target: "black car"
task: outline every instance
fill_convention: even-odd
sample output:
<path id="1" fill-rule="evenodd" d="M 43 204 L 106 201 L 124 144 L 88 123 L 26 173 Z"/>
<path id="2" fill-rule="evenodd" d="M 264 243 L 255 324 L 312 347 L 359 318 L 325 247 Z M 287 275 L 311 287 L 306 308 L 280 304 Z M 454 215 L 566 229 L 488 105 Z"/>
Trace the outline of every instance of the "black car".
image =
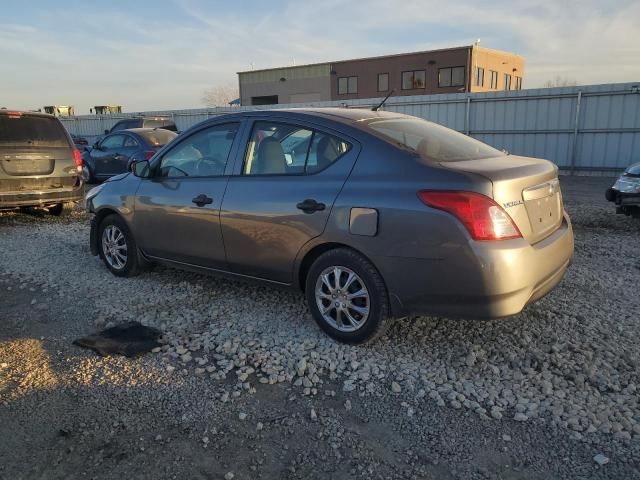
<path id="1" fill-rule="evenodd" d="M 130 162 L 150 159 L 158 149 L 167 144 L 178 135 L 174 132 L 160 128 L 133 128 L 135 129 L 122 130 L 108 135 L 95 144 L 93 148 L 87 148 L 83 155 L 82 176 L 87 183 L 102 180 L 127 171 Z"/>
<path id="2" fill-rule="evenodd" d="M 633 216 L 635 218 L 640 218 L 640 163 L 636 163 L 628 167 L 622 175 L 617 180 L 614 185 L 606 190 L 605 195 L 606 199 L 616 205 L 616 213 Z"/>
<path id="3" fill-rule="evenodd" d="M 169 117 L 155 116 L 157 117 L 139 117 L 120 120 L 110 129 L 105 131 L 105 135 L 126 129 L 143 128 L 159 128 L 175 132 L 177 132 L 177 127 L 174 121 Z"/>

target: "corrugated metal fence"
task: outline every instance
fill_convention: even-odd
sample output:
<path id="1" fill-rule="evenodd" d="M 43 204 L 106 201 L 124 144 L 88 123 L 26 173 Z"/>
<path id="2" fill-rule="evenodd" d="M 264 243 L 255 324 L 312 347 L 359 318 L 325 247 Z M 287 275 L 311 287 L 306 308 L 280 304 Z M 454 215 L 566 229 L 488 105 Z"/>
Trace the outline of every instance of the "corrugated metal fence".
<path id="1" fill-rule="evenodd" d="M 409 114 L 439 123 L 470 135 L 482 141 L 515 154 L 545 158 L 554 161 L 559 167 L 570 171 L 601 173 L 620 171 L 632 163 L 640 161 L 640 83 L 634 84 L 629 83 L 470 94 L 465 93 L 455 94 L 393 97 L 386 102 L 385 110 Z M 361 107 L 376 105 L 381 99 L 362 100 L 323 102 L 304 104 L 278 105 L 263 107 L 239 107 L 143 112 L 145 114 L 160 114 L 172 116 L 181 131 L 210 117 L 232 112 L 273 108 L 348 106 Z M 61 120 L 71 133 L 87 137 L 100 135 L 120 119 L 140 115 L 134 113 L 104 116 L 80 116 Z"/>

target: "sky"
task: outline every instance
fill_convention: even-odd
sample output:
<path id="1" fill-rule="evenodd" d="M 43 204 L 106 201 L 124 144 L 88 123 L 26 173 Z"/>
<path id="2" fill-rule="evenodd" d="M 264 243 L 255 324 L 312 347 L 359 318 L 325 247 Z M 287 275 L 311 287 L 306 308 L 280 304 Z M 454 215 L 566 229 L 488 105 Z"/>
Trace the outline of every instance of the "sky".
<path id="1" fill-rule="evenodd" d="M 113 0 L 98 2 L 74 0 L 32 0 L 19 2 L 0 0 L 0 106 L 21 109 L 35 109 L 47 105 L 74 105 L 78 114 L 86 113 L 95 104 L 120 104 L 128 112 L 202 107 L 202 95 L 207 88 L 237 84 L 236 71 L 301 64 L 468 45 L 480 38 L 482 46 L 517 53 L 526 57 L 524 88 L 537 88 L 558 77 L 581 84 L 640 81 L 640 0 L 484 0 L 480 1 L 404 0 L 291 0 L 236 0 L 232 1 L 196 0 Z"/>

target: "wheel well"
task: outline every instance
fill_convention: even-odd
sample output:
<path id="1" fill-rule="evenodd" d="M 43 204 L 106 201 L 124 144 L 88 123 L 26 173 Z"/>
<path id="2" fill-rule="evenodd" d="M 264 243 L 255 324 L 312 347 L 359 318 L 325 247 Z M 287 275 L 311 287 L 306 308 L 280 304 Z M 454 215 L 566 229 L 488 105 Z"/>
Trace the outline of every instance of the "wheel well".
<path id="1" fill-rule="evenodd" d="M 300 265 L 298 276 L 299 287 L 303 292 L 305 291 L 306 277 L 309 270 L 314 261 L 323 254 L 331 250 L 342 248 L 353 250 L 368 259 L 368 257 L 356 249 L 344 244 L 333 242 L 321 244 L 311 249 L 304 257 Z"/>
<path id="2" fill-rule="evenodd" d="M 92 252 L 95 256 L 99 251 L 98 239 L 99 237 L 99 227 L 101 222 L 109 215 L 113 214 L 117 215 L 121 217 L 119 213 L 115 210 L 108 208 L 104 208 L 96 212 L 94 220 L 95 232 L 92 230 L 95 234 L 92 234 L 90 240 L 92 248 Z"/>
<path id="3" fill-rule="evenodd" d="M 113 214 L 120 216 L 121 216 L 117 211 L 109 208 L 103 208 L 96 213 L 96 226 L 100 226 L 99 225 L 106 216 Z"/>

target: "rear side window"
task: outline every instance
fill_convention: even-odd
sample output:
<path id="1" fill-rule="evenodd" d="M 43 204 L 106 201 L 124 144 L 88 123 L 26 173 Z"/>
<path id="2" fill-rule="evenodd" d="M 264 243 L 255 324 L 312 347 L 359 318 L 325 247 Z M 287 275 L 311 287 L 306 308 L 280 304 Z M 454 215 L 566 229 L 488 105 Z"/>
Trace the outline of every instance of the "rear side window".
<path id="1" fill-rule="evenodd" d="M 438 162 L 451 162 L 505 156 L 503 152 L 472 138 L 443 126 L 419 119 L 403 119 L 376 120 L 368 124 L 371 129 L 380 134 L 391 143 L 398 144 L 419 153 L 421 157 Z"/>
<path id="2" fill-rule="evenodd" d="M 64 128 L 57 119 L 32 115 L 6 115 L 2 114 L 0 117 L 0 145 L 4 146 L 25 147 L 70 147 L 69 142 Z"/>
<path id="3" fill-rule="evenodd" d="M 350 144 L 332 135 L 326 134 L 312 129 L 283 123 L 265 122 L 256 122 L 247 149 L 243 173 L 247 175 L 267 175 L 310 174 L 323 170 L 347 152 L 350 148 Z"/>

